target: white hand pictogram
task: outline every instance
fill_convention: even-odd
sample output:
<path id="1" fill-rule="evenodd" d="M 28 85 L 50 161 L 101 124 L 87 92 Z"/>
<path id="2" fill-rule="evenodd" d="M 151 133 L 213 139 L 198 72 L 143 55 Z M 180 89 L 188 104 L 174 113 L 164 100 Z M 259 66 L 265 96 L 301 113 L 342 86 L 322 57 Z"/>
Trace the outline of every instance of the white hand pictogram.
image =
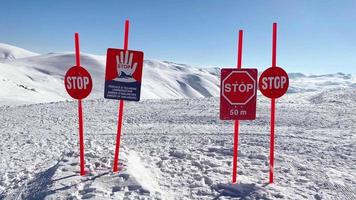
<path id="1" fill-rule="evenodd" d="M 135 71 L 137 66 L 137 62 L 133 63 L 132 64 L 133 58 L 133 53 L 129 53 L 129 51 L 126 51 L 124 55 L 124 51 L 122 51 L 119 53 L 121 54 L 116 56 L 117 64 L 117 69 L 118 77 L 132 77 L 132 76 Z"/>

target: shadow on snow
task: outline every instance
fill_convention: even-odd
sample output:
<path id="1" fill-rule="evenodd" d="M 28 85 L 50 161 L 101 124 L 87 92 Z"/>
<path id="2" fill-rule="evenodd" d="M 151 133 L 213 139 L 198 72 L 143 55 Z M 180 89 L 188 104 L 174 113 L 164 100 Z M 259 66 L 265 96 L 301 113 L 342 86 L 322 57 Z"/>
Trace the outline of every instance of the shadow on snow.
<path id="1" fill-rule="evenodd" d="M 223 196 L 235 197 L 239 197 L 241 200 L 253 198 L 254 199 L 270 199 L 266 197 L 266 196 L 264 187 L 268 185 L 267 184 L 262 187 L 258 186 L 255 184 L 238 183 L 236 184 L 227 184 L 221 183 L 214 186 L 212 188 L 219 192 L 219 195 L 214 198 L 214 200 L 216 200 Z"/>

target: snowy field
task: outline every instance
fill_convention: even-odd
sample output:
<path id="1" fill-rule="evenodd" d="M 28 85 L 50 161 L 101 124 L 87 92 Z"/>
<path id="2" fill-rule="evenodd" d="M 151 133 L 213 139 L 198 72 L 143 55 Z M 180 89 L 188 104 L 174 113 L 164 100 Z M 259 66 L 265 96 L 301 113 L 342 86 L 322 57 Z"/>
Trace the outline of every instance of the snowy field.
<path id="1" fill-rule="evenodd" d="M 0 200 L 29 199 L 178 199 L 309 199 L 322 200 L 327 199 L 356 200 L 356 75 L 340 73 L 321 75 L 290 74 L 290 87 L 287 94 L 277 101 L 275 169 L 275 184 L 268 184 L 269 158 L 269 100 L 259 95 L 256 121 L 244 121 L 240 122 L 238 177 L 238 184 L 231 185 L 233 126 L 232 122 L 224 122 L 218 119 L 220 73 L 218 68 L 198 68 L 166 61 L 145 60 L 143 74 L 142 101 L 138 103 L 126 102 L 120 157 L 120 172 L 116 174 L 111 173 L 116 135 L 118 102 L 102 100 L 105 57 L 82 53 L 81 60 L 93 77 L 94 85 L 92 93 L 84 103 L 85 154 L 87 175 L 83 177 L 79 176 L 77 102 L 71 101 L 63 86 L 63 77 L 66 70 L 74 64 L 74 52 L 39 54 L 7 44 L 0 44 L 0 159 Z"/>
<path id="2" fill-rule="evenodd" d="M 327 199 L 356 200 L 356 88 L 349 88 L 322 92 L 290 93 L 277 101 L 276 124 L 275 184 L 268 185 L 269 129 L 269 100 L 259 95 L 257 117 L 256 121 L 242 121 L 240 127 L 238 177 L 238 184 L 231 185 L 233 126 L 232 122 L 221 122 L 218 117 L 219 99 L 215 97 L 207 98 L 167 100 L 145 100 L 139 103 L 126 103 L 120 157 L 120 172 L 114 175 L 111 171 L 116 134 L 118 101 L 90 100 L 84 101 L 85 133 L 85 153 L 87 176 L 79 177 L 77 102 L 64 102 L 17 106 L 2 106 L 0 120 L 0 152 L 1 156 L 0 169 L 0 199 L 171 199 Z"/>

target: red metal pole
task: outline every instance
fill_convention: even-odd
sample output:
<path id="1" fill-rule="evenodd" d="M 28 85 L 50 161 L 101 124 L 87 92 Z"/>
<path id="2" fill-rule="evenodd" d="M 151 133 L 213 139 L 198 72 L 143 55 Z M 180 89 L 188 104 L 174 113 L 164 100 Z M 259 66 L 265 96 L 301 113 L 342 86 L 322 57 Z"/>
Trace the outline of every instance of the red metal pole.
<path id="1" fill-rule="evenodd" d="M 84 142 L 83 123 L 83 118 L 82 105 L 82 101 L 80 98 L 78 101 L 78 114 L 79 130 L 79 134 L 80 152 L 80 175 L 84 176 L 85 175 L 85 171 L 84 164 L 85 166 L 84 151 Z M 79 37 L 78 33 L 75 33 L 75 42 L 76 60 L 76 66 L 80 67 L 80 56 L 79 41 Z"/>
<path id="2" fill-rule="evenodd" d="M 232 183 L 235 184 L 237 180 L 237 169 L 238 153 L 238 136 L 239 124 L 239 120 L 235 120 L 234 123 L 234 139 L 233 158 L 233 172 Z"/>
<path id="3" fill-rule="evenodd" d="M 85 163 L 84 156 L 84 141 L 83 126 L 83 122 L 82 105 L 82 100 L 80 99 L 78 100 L 78 104 L 79 122 L 79 128 L 80 152 L 80 173 L 82 176 L 85 175 L 85 171 L 84 167 Z"/>
<path id="4" fill-rule="evenodd" d="M 115 153 L 114 161 L 113 172 L 118 172 L 118 167 L 119 152 L 120 148 L 121 135 L 122 125 L 123 115 L 124 101 L 122 100 L 119 101 L 118 118 L 117 136 L 116 142 Z"/>
<path id="5" fill-rule="evenodd" d="M 118 118 L 118 123 L 117 134 L 115 151 L 114 160 L 113 172 L 118 172 L 119 169 L 118 168 L 119 162 L 118 164 L 119 156 L 120 144 L 121 138 L 121 134 L 123 117 L 124 101 L 122 100 L 121 99 L 119 103 Z M 124 50 L 127 50 L 128 48 L 128 44 L 129 26 L 129 20 L 126 20 L 125 22 L 125 26 L 124 45 Z"/>
<path id="6" fill-rule="evenodd" d="M 270 162 L 269 179 L 269 183 L 273 183 L 274 181 L 274 146 L 275 140 L 274 142 L 275 135 L 274 137 L 275 131 L 275 100 L 273 97 L 271 100 L 271 120 L 270 124 L 271 128 L 270 139 Z"/>
<path id="7" fill-rule="evenodd" d="M 75 44 L 76 60 L 76 66 L 80 66 L 80 54 L 79 39 L 79 34 L 77 33 L 75 33 Z"/>
<path id="8" fill-rule="evenodd" d="M 276 65 L 276 57 L 277 41 L 277 23 L 273 23 L 273 36 L 272 51 L 272 67 L 275 67 Z"/>
<path id="9" fill-rule="evenodd" d="M 125 28 L 124 43 L 124 50 L 127 50 L 128 48 L 128 43 L 129 29 L 129 20 L 126 20 L 125 23 Z"/>
<path id="10" fill-rule="evenodd" d="M 275 98 L 271 98 L 271 109 L 270 136 L 270 162 L 269 179 L 269 183 L 273 183 L 274 181 L 274 153 L 275 133 Z M 273 30 L 272 49 L 272 67 L 276 67 L 276 59 L 277 39 L 277 23 L 273 23 Z"/>
<path id="11" fill-rule="evenodd" d="M 232 183 L 236 183 L 237 175 L 237 171 L 238 153 L 238 140 L 239 124 L 239 120 L 235 120 L 234 123 L 234 139 L 233 158 L 233 170 L 232 175 L 233 173 L 232 179 Z M 241 30 L 239 30 L 238 49 L 237 68 L 240 69 L 241 69 L 242 61 L 242 49 L 243 35 L 243 31 Z"/>
<path id="12" fill-rule="evenodd" d="M 243 39 L 243 30 L 239 30 L 239 34 L 238 49 L 238 53 L 237 68 L 240 69 L 241 69 L 242 65 L 242 55 Z"/>

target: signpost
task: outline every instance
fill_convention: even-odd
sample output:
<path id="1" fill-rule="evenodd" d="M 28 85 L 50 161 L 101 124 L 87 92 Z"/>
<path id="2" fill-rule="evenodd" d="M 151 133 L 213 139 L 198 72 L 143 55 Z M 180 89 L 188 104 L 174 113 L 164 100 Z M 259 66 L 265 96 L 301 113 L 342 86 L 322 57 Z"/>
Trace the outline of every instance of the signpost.
<path id="1" fill-rule="evenodd" d="M 115 151 L 113 168 L 113 172 L 119 171 L 118 166 L 119 155 L 121 136 L 122 122 L 123 118 L 124 100 L 133 101 L 140 101 L 141 84 L 143 65 L 143 52 L 137 51 L 128 50 L 129 21 L 130 20 L 126 20 L 125 22 L 124 49 L 117 49 L 109 48 L 107 52 L 106 72 L 105 77 L 105 86 L 104 97 L 110 99 L 115 99 L 120 100 L 118 114 L 118 124 Z"/>
<path id="2" fill-rule="evenodd" d="M 80 56 L 79 41 L 79 37 L 78 33 L 75 33 L 75 38 L 76 60 L 76 66 L 71 67 L 67 72 L 64 79 L 64 82 L 66 90 L 71 97 L 78 100 L 78 110 L 79 132 L 80 154 L 80 173 L 82 176 L 85 175 L 85 171 L 84 167 L 85 163 L 84 156 L 84 143 L 83 124 L 82 101 L 82 99 L 86 98 L 90 93 L 92 89 L 92 79 L 89 73 L 85 68 L 80 65 Z"/>
<path id="3" fill-rule="evenodd" d="M 270 166 L 269 175 L 269 183 L 274 183 L 274 146 L 275 140 L 274 142 L 275 136 L 275 99 L 280 97 L 284 95 L 287 91 L 289 86 L 289 81 L 288 74 L 281 68 L 276 66 L 276 57 L 277 35 L 277 23 L 274 23 L 273 26 L 272 59 L 272 66 L 266 70 L 262 73 L 259 79 L 259 89 L 263 95 L 271 99 L 271 116 L 270 129 L 271 133 L 270 134 L 270 161 L 269 168 Z"/>
<path id="4" fill-rule="evenodd" d="M 237 68 L 231 69 L 221 69 L 220 107 L 220 120 L 234 120 L 234 141 L 232 183 L 236 183 L 237 171 L 238 149 L 238 140 L 239 120 L 252 120 L 256 118 L 256 106 L 257 74 L 257 69 L 241 69 L 242 57 L 242 50 L 243 32 L 241 29 L 239 32 L 238 49 Z"/>

